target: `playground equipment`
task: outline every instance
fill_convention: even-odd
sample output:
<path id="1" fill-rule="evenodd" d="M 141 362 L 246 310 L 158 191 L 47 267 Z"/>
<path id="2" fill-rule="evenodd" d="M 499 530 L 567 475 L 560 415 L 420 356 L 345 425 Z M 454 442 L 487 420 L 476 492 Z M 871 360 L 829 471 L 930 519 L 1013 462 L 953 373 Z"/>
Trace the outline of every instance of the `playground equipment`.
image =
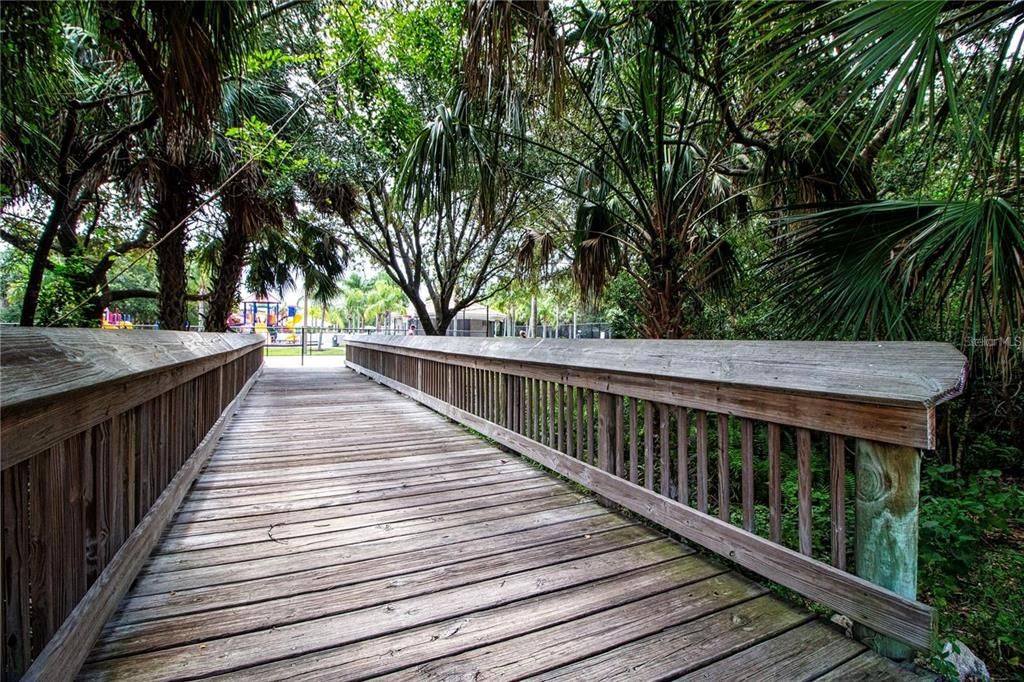
<path id="1" fill-rule="evenodd" d="M 134 329 L 133 317 L 122 313 L 118 310 L 111 310 L 105 307 L 102 314 L 101 328 L 110 330 L 117 329 Z"/>
<path id="2" fill-rule="evenodd" d="M 280 316 L 281 302 L 274 298 L 269 297 L 258 297 L 241 302 L 241 327 L 252 327 L 254 332 L 266 334 L 269 327 L 277 326 Z"/>
<path id="3" fill-rule="evenodd" d="M 279 326 L 278 340 L 288 343 L 295 343 L 299 340 L 295 330 L 303 326 L 303 314 L 295 310 L 293 307 L 289 307 L 290 316 L 281 320 Z"/>

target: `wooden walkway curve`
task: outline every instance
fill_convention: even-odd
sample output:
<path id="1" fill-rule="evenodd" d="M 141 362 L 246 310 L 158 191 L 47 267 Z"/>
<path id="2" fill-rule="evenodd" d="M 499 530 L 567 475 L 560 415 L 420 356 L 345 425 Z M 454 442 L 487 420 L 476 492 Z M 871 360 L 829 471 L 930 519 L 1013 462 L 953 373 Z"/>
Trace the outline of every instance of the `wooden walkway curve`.
<path id="1" fill-rule="evenodd" d="M 575 489 L 409 399 L 344 369 L 267 369 L 229 423 L 213 455 L 82 668 L 80 679 L 168 680 L 206 678 L 335 680 L 372 678 L 457 680 L 541 678 L 573 680 L 618 679 L 792 680 L 917 679 L 821 620 L 769 594 L 767 589 L 680 543 L 601 506 Z"/>

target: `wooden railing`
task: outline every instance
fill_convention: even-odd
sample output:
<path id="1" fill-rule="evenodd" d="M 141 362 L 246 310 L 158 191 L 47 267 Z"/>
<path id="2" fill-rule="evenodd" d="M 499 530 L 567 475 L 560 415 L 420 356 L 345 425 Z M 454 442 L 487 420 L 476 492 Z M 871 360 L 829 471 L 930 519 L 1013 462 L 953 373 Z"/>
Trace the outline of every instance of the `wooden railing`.
<path id="1" fill-rule="evenodd" d="M 2 447 L 3 603 L 3 679 L 71 679 L 209 454 L 229 412 L 251 384 L 262 365 L 262 336 L 167 332 L 8 328 L 0 332 L 3 383 L 0 392 L 0 443 Z"/>
<path id="2" fill-rule="evenodd" d="M 932 610 L 916 600 L 919 449 L 935 447 L 935 405 L 960 393 L 965 380 L 966 358 L 949 345 L 932 343 L 840 343 L 538 340 L 429 337 L 347 337 L 345 364 L 583 485 L 609 501 L 625 507 L 738 564 L 853 619 L 861 637 L 889 656 L 900 659 L 932 644 Z M 848 542 L 847 524 L 855 523 L 855 543 Z"/>

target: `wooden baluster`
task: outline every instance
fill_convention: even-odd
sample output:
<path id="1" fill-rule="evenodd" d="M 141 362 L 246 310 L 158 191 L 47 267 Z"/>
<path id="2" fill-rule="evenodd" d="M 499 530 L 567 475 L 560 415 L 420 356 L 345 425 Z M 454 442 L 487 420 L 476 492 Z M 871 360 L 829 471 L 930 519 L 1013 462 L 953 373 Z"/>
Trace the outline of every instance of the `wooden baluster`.
<path id="1" fill-rule="evenodd" d="M 535 379 L 531 378 L 527 378 L 527 411 L 528 427 L 525 435 L 534 440 L 536 439 L 536 433 L 537 423 L 535 406 L 536 400 L 536 387 L 537 383 Z"/>
<path id="2" fill-rule="evenodd" d="M 566 436 L 566 385 L 559 383 L 557 391 L 558 393 L 557 405 L 558 403 L 557 428 L 557 449 L 561 452 L 567 452 L 565 436 Z"/>
<path id="3" fill-rule="evenodd" d="M 486 381 L 485 371 L 481 369 L 474 369 L 475 381 L 476 386 L 475 395 L 475 414 L 483 418 L 487 418 L 486 389 Z"/>
<path id="4" fill-rule="evenodd" d="M 718 414 L 718 442 L 719 446 L 718 463 L 718 476 L 719 518 L 725 521 L 729 520 L 730 489 L 729 474 L 729 439 L 728 414 Z"/>
<path id="5" fill-rule="evenodd" d="M 486 393 L 485 372 L 481 369 L 474 369 L 475 387 L 475 409 L 474 413 L 479 416 L 486 418 Z"/>
<path id="6" fill-rule="evenodd" d="M 708 513 L 708 466 L 707 413 L 702 410 L 697 410 L 697 507 L 699 512 Z"/>
<path id="7" fill-rule="evenodd" d="M 630 398 L 630 430 L 629 443 L 630 451 L 629 478 L 630 482 L 636 484 L 639 476 L 638 457 L 638 421 L 637 398 Z"/>
<path id="8" fill-rule="evenodd" d="M 599 407 L 598 418 L 598 449 L 597 466 L 604 471 L 608 472 L 613 471 L 614 465 L 615 421 L 614 417 L 615 403 L 615 396 L 605 392 L 600 392 L 598 396 Z"/>
<path id="9" fill-rule="evenodd" d="M 452 403 L 457 409 L 462 409 L 462 367 L 455 365 L 453 368 L 453 399 Z"/>
<path id="10" fill-rule="evenodd" d="M 445 402 L 451 405 L 454 401 L 453 386 L 454 381 L 453 378 L 453 365 L 445 363 L 445 387 L 444 402 Z"/>
<path id="11" fill-rule="evenodd" d="M 594 444 L 596 421 L 595 416 L 596 400 L 594 391 L 588 389 L 587 394 L 587 421 L 586 425 L 587 431 L 587 462 L 591 464 L 595 464 L 595 442 Z"/>
<path id="12" fill-rule="evenodd" d="M 517 390 L 517 377 L 506 373 L 504 379 L 506 387 L 506 413 L 508 421 L 507 428 L 512 430 L 518 432 L 518 420 L 519 414 Z"/>
<path id="13" fill-rule="evenodd" d="M 855 452 L 856 494 L 855 516 L 856 530 L 855 567 L 857 576 L 911 599 L 916 599 L 918 548 L 918 528 L 920 452 L 914 448 L 857 439 Z M 872 648 L 890 658 L 905 660 L 914 656 L 909 647 L 887 637 L 880 636 L 861 626 L 854 626 L 858 636 L 868 642 Z"/>
<path id="14" fill-rule="evenodd" d="M 4 671 L 16 680 L 27 668 L 31 659 L 30 625 L 33 605 L 30 595 L 30 532 L 29 501 L 31 460 L 21 462 L 3 471 L 0 498 L 2 506 L 3 536 L 1 546 L 3 566 L 2 598 L 3 602 L 3 636 L 0 642 L 3 651 Z"/>
<path id="15" fill-rule="evenodd" d="M 533 438 L 535 441 L 542 442 L 544 426 L 543 421 L 543 399 L 544 389 L 542 380 L 535 379 L 533 386 L 534 429 Z"/>
<path id="16" fill-rule="evenodd" d="M 666 497 L 670 497 L 671 487 L 670 439 L 670 423 L 668 406 L 664 404 L 658 404 L 659 437 L 660 459 L 660 494 Z"/>
<path id="17" fill-rule="evenodd" d="M 554 424 L 550 419 L 551 413 L 551 406 L 549 398 L 551 381 L 541 381 L 540 392 L 541 404 L 540 408 L 541 420 L 541 432 L 539 442 L 545 445 L 549 445 L 549 440 L 551 436 Z"/>
<path id="18" fill-rule="evenodd" d="M 770 423 L 768 427 L 769 491 L 769 515 L 770 539 L 776 543 L 781 543 L 782 503 L 780 450 L 781 452 L 781 429 L 778 424 Z"/>
<path id="19" fill-rule="evenodd" d="M 519 433 L 528 437 L 528 419 L 529 415 L 528 402 L 528 381 L 526 377 L 520 377 L 517 379 L 518 387 L 518 394 L 517 398 L 519 407 Z"/>
<path id="20" fill-rule="evenodd" d="M 654 441 L 653 406 L 650 400 L 646 400 L 644 404 L 644 463 L 645 467 L 644 476 L 644 486 L 650 490 L 654 490 Z"/>
<path id="21" fill-rule="evenodd" d="M 623 397 L 616 394 L 614 407 L 615 421 L 615 444 L 614 448 L 615 464 L 615 473 L 619 478 L 623 477 L 625 473 L 624 452 L 624 420 Z"/>
<path id="22" fill-rule="evenodd" d="M 555 382 L 548 381 L 548 388 L 547 398 L 548 412 L 547 418 L 548 428 L 548 436 L 547 445 L 554 449 L 558 449 L 558 407 L 556 399 L 556 386 Z"/>
<path id="23" fill-rule="evenodd" d="M 491 372 L 492 376 L 492 391 L 493 401 L 492 418 L 494 423 L 500 424 L 504 413 L 502 403 L 503 394 L 501 381 L 502 377 L 500 372 L 495 370 Z"/>
<path id="24" fill-rule="evenodd" d="M 575 455 L 575 444 L 574 439 L 576 418 L 574 409 L 575 401 L 575 393 L 576 389 L 572 386 L 566 386 L 565 400 L 566 420 L 566 442 L 565 453 L 571 457 Z"/>
<path id="25" fill-rule="evenodd" d="M 529 414 L 528 407 L 528 379 L 525 377 L 517 377 L 517 398 L 519 433 L 528 437 L 528 418 Z"/>
<path id="26" fill-rule="evenodd" d="M 684 504 L 690 505 L 689 486 L 689 471 L 688 467 L 689 435 L 688 410 L 684 408 L 677 408 L 677 468 L 678 474 L 677 499 Z"/>
<path id="27" fill-rule="evenodd" d="M 798 521 L 799 551 L 809 557 L 812 553 L 811 528 L 811 437 L 809 429 L 797 429 L 798 485 Z"/>
<path id="28" fill-rule="evenodd" d="M 846 570 L 846 542 L 845 483 L 845 439 L 840 435 L 831 433 L 829 437 L 830 447 L 831 530 L 831 564 L 842 570 Z"/>
<path id="29" fill-rule="evenodd" d="M 584 389 L 581 387 L 577 387 L 576 392 L 576 424 L 575 422 L 576 448 L 575 457 L 582 461 L 583 457 L 585 444 L 583 431 L 584 427 Z"/>
<path id="30" fill-rule="evenodd" d="M 553 383 L 545 380 L 542 384 L 542 389 L 543 409 L 542 414 L 543 436 L 541 442 L 548 446 L 551 446 L 553 439 L 554 422 L 552 418 L 553 414 L 553 410 L 551 398 Z"/>
<path id="31" fill-rule="evenodd" d="M 481 374 L 479 369 L 470 367 L 470 381 L 471 391 L 470 412 L 475 415 L 480 416 L 482 413 L 482 399 Z"/>
<path id="32" fill-rule="evenodd" d="M 490 372 L 486 370 L 476 370 L 477 382 L 476 381 L 477 390 L 477 400 L 476 398 L 477 414 L 483 419 L 490 420 Z"/>
<path id="33" fill-rule="evenodd" d="M 532 380 L 528 377 L 522 378 L 523 386 L 523 435 L 529 438 L 532 433 L 532 409 L 531 405 L 532 391 Z"/>
<path id="34" fill-rule="evenodd" d="M 51 480 L 51 459 L 60 457 L 59 446 L 54 446 L 28 459 L 32 506 L 46 513 L 31 514 L 30 521 L 29 558 L 27 563 L 31 600 L 29 613 L 30 621 L 30 648 L 33 653 L 41 651 L 57 627 L 54 616 L 54 595 L 58 586 L 54 584 L 51 570 L 57 563 L 55 534 L 53 528 L 57 518 L 52 508 L 59 492 Z"/>
<path id="35" fill-rule="evenodd" d="M 754 532 L 754 469 L 753 446 L 753 422 L 749 419 L 743 418 L 741 422 L 742 482 L 742 495 L 743 525 L 744 529 L 750 532 Z"/>

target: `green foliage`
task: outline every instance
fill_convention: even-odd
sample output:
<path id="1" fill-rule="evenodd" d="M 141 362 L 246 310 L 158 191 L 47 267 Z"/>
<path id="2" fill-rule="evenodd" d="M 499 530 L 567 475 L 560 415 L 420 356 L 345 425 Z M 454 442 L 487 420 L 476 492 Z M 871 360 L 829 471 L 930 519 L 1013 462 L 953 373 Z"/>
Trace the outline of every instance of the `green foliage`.
<path id="1" fill-rule="evenodd" d="M 982 470 L 964 480 L 957 477 L 953 465 L 924 467 L 920 519 L 921 547 L 920 558 L 923 581 L 933 596 L 942 600 L 956 589 L 957 580 L 967 574 L 986 553 L 990 541 L 1008 532 L 1014 524 L 1024 524 L 1024 489 L 1007 483 L 999 470 Z"/>
<path id="2" fill-rule="evenodd" d="M 639 284 L 633 277 L 621 273 L 612 278 L 603 294 L 601 310 L 603 318 L 610 323 L 613 335 L 617 338 L 643 338 L 643 317 L 640 311 L 643 298 L 643 293 Z"/>
<path id="3" fill-rule="evenodd" d="M 38 318 L 41 324 L 74 327 L 94 327 L 100 325 L 100 320 L 92 316 L 91 308 L 79 306 L 82 295 L 75 283 L 87 280 L 92 270 L 91 265 L 81 257 L 74 256 L 56 259 L 52 270 L 47 272 L 44 278 L 39 301 Z"/>
<path id="4" fill-rule="evenodd" d="M 277 136 L 270 125 L 253 115 L 243 123 L 242 127 L 230 127 L 225 132 L 225 137 L 238 142 L 237 154 L 244 160 L 261 161 L 269 165 L 272 172 L 284 174 L 303 170 L 309 165 L 308 159 L 292 155 L 293 145 Z"/>
<path id="5" fill-rule="evenodd" d="M 996 470 L 983 470 L 965 479 L 958 477 L 952 465 L 925 467 L 920 514 L 920 559 L 919 592 L 922 598 L 938 608 L 940 636 L 961 638 L 985 661 L 996 676 L 1020 669 L 1024 659 L 1024 552 L 1020 538 L 1024 532 L 1024 484 L 1004 477 Z M 942 661 L 934 660 L 937 669 L 942 670 Z"/>

